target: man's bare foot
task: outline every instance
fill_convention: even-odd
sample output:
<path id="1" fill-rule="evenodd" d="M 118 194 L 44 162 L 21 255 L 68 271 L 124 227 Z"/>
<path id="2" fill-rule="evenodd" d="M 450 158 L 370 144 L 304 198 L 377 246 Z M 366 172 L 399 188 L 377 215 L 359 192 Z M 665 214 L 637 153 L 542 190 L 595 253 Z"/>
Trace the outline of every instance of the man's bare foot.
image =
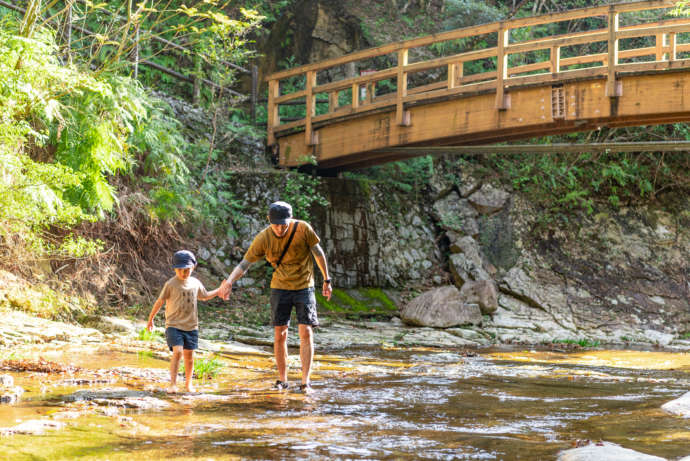
<path id="1" fill-rule="evenodd" d="M 187 390 L 185 391 L 189 393 L 193 393 L 195 392 L 195 388 L 194 387 L 190 385 L 185 388 Z"/>
<path id="2" fill-rule="evenodd" d="M 177 389 L 176 385 L 170 385 L 166 390 L 166 391 L 168 394 L 172 394 L 177 393 Z"/>

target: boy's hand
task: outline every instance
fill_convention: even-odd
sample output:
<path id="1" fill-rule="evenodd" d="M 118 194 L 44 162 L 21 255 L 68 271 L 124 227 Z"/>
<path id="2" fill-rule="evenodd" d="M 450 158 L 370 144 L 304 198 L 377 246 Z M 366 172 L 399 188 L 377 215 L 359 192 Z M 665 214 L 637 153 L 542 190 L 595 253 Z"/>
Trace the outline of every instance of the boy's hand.
<path id="1" fill-rule="evenodd" d="M 232 286 L 227 280 L 223 280 L 223 281 L 219 290 L 219 296 L 224 300 L 228 300 L 232 291 Z"/>

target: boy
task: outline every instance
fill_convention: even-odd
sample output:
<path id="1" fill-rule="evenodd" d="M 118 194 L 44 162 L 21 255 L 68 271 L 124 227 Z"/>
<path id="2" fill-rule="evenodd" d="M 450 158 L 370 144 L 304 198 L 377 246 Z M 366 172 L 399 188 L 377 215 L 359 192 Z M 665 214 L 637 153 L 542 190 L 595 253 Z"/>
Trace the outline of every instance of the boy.
<path id="1" fill-rule="evenodd" d="M 148 319 L 147 330 L 152 331 L 154 318 L 165 302 L 166 334 L 166 342 L 173 353 L 170 366 L 170 385 L 167 390 L 168 394 L 177 392 L 176 380 L 180 359 L 184 355 L 185 379 L 185 388 L 187 392 L 193 392 L 192 382 L 193 368 L 193 354 L 198 345 L 198 325 L 197 300 L 209 300 L 218 295 L 218 289 L 207 291 L 201 282 L 191 275 L 197 263 L 193 253 L 184 249 L 173 254 L 173 267 L 176 275 L 167 281 L 153 307 Z"/>

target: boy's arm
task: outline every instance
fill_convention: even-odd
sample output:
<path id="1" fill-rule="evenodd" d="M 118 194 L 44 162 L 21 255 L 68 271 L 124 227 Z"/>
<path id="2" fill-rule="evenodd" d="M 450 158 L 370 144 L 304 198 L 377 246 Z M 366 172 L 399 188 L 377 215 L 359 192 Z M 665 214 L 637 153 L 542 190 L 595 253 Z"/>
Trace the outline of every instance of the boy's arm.
<path id="1" fill-rule="evenodd" d="M 204 301 L 212 299 L 219 295 L 219 291 L 221 287 L 219 285 L 219 287 L 213 290 L 209 291 L 206 292 L 206 296 L 201 296 L 203 295 L 198 296 L 198 299 Z"/>
<path id="2" fill-rule="evenodd" d="M 154 304 L 151 313 L 150 313 L 147 325 L 147 330 L 152 331 L 153 327 L 153 319 L 165 302 L 163 298 L 159 298 Z"/>

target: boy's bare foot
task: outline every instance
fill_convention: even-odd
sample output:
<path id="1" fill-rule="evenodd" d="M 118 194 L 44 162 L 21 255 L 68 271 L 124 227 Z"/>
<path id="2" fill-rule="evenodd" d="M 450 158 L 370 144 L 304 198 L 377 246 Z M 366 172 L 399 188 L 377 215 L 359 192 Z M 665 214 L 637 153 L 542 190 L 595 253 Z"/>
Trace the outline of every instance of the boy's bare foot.
<path id="1" fill-rule="evenodd" d="M 170 385 L 166 390 L 166 391 L 168 394 L 172 394 L 177 393 L 177 387 L 174 385 Z"/>

